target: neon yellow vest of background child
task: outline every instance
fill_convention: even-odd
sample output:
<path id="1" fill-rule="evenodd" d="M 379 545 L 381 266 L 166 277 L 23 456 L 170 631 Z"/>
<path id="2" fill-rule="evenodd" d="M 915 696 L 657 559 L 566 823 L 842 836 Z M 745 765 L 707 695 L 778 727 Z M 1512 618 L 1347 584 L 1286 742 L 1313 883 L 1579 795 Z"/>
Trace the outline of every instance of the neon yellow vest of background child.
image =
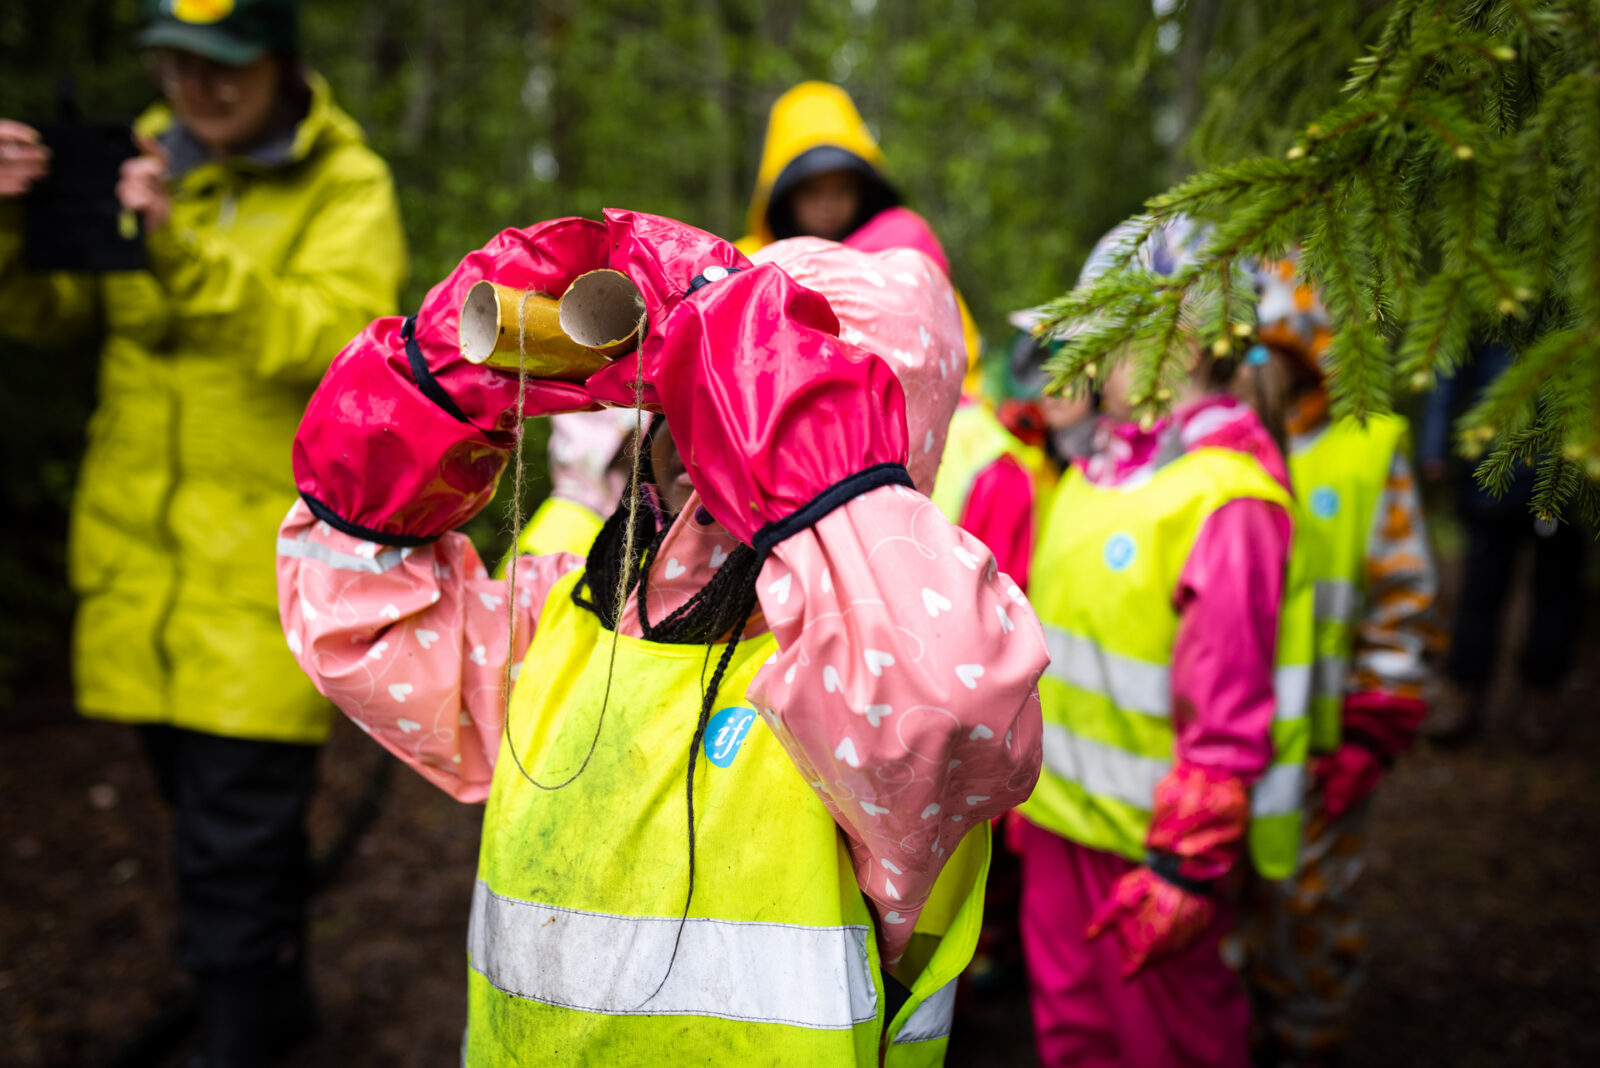
<path id="1" fill-rule="evenodd" d="M 678 930 L 688 883 L 685 778 L 708 650 L 618 637 L 608 700 L 603 703 L 613 638 L 592 613 L 571 604 L 575 573 L 552 590 L 516 686 L 485 818 L 469 939 L 469 1019 L 463 1060 L 468 1066 L 720 1064 L 821 1066 L 877 1065 L 885 1002 L 872 916 L 858 889 L 844 837 L 744 693 L 776 646 L 770 635 L 740 643 L 719 691 L 695 772 L 696 874 L 690 917 Z M 979 929 L 989 844 L 987 825 L 971 832 L 950 858 L 899 971 L 912 995 L 887 1028 L 888 1066 L 938 1065 L 947 1043 L 956 978 L 971 958 Z M 550 787 L 580 773 L 563 789 L 542 790 L 520 775 L 509 742 L 531 778 Z"/>
<path id="2" fill-rule="evenodd" d="M 1314 590 L 1314 636 L 1315 654 L 1311 696 L 1312 750 L 1331 753 L 1340 743 L 1344 692 L 1357 623 L 1366 595 L 1366 549 L 1375 524 L 1381 520 L 1376 513 L 1396 451 L 1407 437 L 1407 422 L 1396 416 L 1370 416 L 1365 427 L 1353 419 L 1338 420 L 1319 432 L 1294 438 L 1290 447 L 1290 474 L 1302 509 L 1295 545 Z"/>
<path id="3" fill-rule="evenodd" d="M 540 505 L 518 535 L 514 548 L 501 562 L 496 571 L 496 577 L 505 578 L 510 561 L 518 555 L 546 555 L 564 552 L 586 557 L 603 525 L 604 519 L 582 504 L 550 495 Z"/>
<path id="4" fill-rule="evenodd" d="M 1049 464 L 1042 449 L 1025 444 L 1015 437 L 985 404 L 971 402 L 958 408 L 951 420 L 944 450 L 931 499 L 951 523 L 960 523 L 975 480 L 984 470 L 1004 456 L 1011 456 L 1029 475 L 1036 489 L 1036 497 L 1042 498 L 1050 486 Z"/>
<path id="5" fill-rule="evenodd" d="M 603 518 L 585 506 L 559 497 L 550 496 L 541 504 L 518 537 L 517 548 L 520 553 L 538 555 L 565 552 L 586 556 L 604 522 Z"/>
<path id="6" fill-rule="evenodd" d="M 1198 449 L 1160 468 L 1146 481 L 1134 487 L 1096 487 L 1074 467 L 1056 492 L 1033 565 L 1032 600 L 1043 624 L 1053 661 L 1040 683 L 1044 730 L 1044 770 L 1022 814 L 1037 825 L 1090 847 L 1142 860 L 1155 787 L 1171 766 L 1173 755 L 1170 666 L 1179 618 L 1172 604 L 1183 568 L 1206 518 L 1232 500 L 1252 498 L 1275 502 L 1295 516 L 1293 500 L 1253 459 L 1224 449 Z M 1252 792 L 1251 854 L 1258 871 L 1272 879 L 1292 873 L 1297 857 L 1309 727 L 1306 714 L 1311 648 L 1309 586 L 1291 563 L 1280 619 L 1275 687 L 1278 699 L 1272 728 L 1273 761 Z"/>

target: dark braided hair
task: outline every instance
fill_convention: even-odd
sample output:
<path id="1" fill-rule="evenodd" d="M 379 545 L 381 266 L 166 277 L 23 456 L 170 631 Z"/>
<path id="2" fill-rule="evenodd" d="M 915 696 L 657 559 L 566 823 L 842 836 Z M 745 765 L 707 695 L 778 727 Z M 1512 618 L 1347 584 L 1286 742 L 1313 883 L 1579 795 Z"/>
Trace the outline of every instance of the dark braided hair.
<path id="1" fill-rule="evenodd" d="M 652 622 L 648 614 L 648 573 L 673 522 L 657 505 L 649 447 L 664 422 L 658 418 L 636 448 L 637 500 L 621 502 L 604 523 L 589 552 L 584 574 L 572 592 L 573 603 L 596 614 L 605 628 L 614 631 L 619 625 L 614 594 L 625 564 L 631 573 L 641 631 L 647 641 L 669 644 L 705 645 L 706 659 L 701 672 L 702 696 L 688 752 L 685 789 L 687 823 L 688 885 L 671 956 L 665 974 L 643 1005 L 659 994 L 672 970 L 694 893 L 696 860 L 696 832 L 694 814 L 694 777 L 699 753 L 718 692 L 757 603 L 756 582 L 764 557 L 749 545 L 738 545 L 708 581 L 683 604 L 660 621 Z M 631 507 L 637 511 L 636 544 L 626 545 L 627 516 Z M 708 682 L 704 676 L 716 644 L 725 640 L 725 646 Z"/>

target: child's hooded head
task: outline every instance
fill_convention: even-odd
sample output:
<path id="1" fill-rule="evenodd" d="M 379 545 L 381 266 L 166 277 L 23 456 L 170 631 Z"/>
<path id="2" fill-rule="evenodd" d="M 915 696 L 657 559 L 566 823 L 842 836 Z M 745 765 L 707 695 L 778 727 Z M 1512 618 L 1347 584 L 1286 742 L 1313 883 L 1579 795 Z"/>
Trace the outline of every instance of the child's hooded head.
<path id="1" fill-rule="evenodd" d="M 899 204 L 899 195 L 883 174 L 884 156 L 847 93 L 839 87 L 819 82 L 805 82 L 780 96 L 772 108 L 757 185 L 750 209 L 749 232 L 762 243 L 805 235 L 840 241 L 885 210 Z"/>

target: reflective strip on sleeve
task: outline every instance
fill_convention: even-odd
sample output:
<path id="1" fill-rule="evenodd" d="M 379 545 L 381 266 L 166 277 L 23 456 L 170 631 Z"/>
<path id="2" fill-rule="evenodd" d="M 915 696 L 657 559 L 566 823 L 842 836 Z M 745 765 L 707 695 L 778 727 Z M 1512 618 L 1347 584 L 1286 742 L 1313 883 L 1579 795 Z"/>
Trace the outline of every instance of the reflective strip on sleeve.
<path id="1" fill-rule="evenodd" d="M 933 1040 L 948 1037 L 951 1032 L 957 985 L 957 980 L 951 980 L 917 1006 L 894 1039 L 895 1045 Z"/>
<path id="2" fill-rule="evenodd" d="M 1171 760 L 1140 756 L 1107 744 L 1079 736 L 1056 723 L 1043 724 L 1043 762 L 1051 773 L 1083 787 L 1089 794 L 1115 800 L 1147 812 L 1152 808 L 1155 789 L 1171 768 Z M 1251 815 L 1258 818 L 1292 814 L 1300 809 L 1304 785 L 1305 765 L 1296 763 L 1270 765 L 1251 791 Z"/>
<path id="3" fill-rule="evenodd" d="M 1360 594 L 1354 584 L 1340 580 L 1317 580 L 1314 585 L 1313 616 L 1317 623 L 1346 623 L 1353 620 Z"/>
<path id="4" fill-rule="evenodd" d="M 687 919 L 673 959 L 680 922 L 677 917 L 630 917 L 568 909 L 496 895 L 481 879 L 475 886 L 469 930 L 470 964 L 495 988 L 508 995 L 581 1011 L 611 1015 L 695 1015 L 832 1030 L 844 1030 L 876 1018 L 877 1004 L 866 944 L 871 932 L 863 925 L 821 927 L 701 918 Z"/>
<path id="5" fill-rule="evenodd" d="M 1088 639 L 1046 624 L 1044 630 L 1051 661 L 1046 674 L 1085 691 L 1108 697 L 1117 707 L 1165 719 L 1170 714 L 1171 694 L 1170 673 L 1166 666 L 1108 652 Z"/>
<path id="6" fill-rule="evenodd" d="M 280 537 L 276 540 L 278 556 L 314 560 L 324 563 L 337 570 L 381 574 L 401 564 L 409 553 L 406 549 L 391 547 L 379 550 L 371 557 L 341 552 L 319 542 Z"/>

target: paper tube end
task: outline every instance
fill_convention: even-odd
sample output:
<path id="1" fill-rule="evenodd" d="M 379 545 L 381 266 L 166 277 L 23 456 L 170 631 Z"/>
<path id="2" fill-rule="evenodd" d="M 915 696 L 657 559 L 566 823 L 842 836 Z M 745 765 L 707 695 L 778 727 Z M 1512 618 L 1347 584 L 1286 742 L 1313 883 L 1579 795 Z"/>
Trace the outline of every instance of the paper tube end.
<path id="1" fill-rule="evenodd" d="M 579 345 L 608 357 L 614 357 L 633 350 L 639 343 L 645 318 L 645 305 L 639 290 L 625 274 L 611 269 L 601 269 L 586 273 L 575 280 L 561 299 L 559 306 L 559 321 L 562 331 Z"/>
<path id="2" fill-rule="evenodd" d="M 495 349 L 501 329 L 499 302 L 494 283 L 484 280 L 476 283 L 470 288 L 462 306 L 459 324 L 460 349 L 463 358 L 474 364 L 481 364 L 487 361 Z"/>

